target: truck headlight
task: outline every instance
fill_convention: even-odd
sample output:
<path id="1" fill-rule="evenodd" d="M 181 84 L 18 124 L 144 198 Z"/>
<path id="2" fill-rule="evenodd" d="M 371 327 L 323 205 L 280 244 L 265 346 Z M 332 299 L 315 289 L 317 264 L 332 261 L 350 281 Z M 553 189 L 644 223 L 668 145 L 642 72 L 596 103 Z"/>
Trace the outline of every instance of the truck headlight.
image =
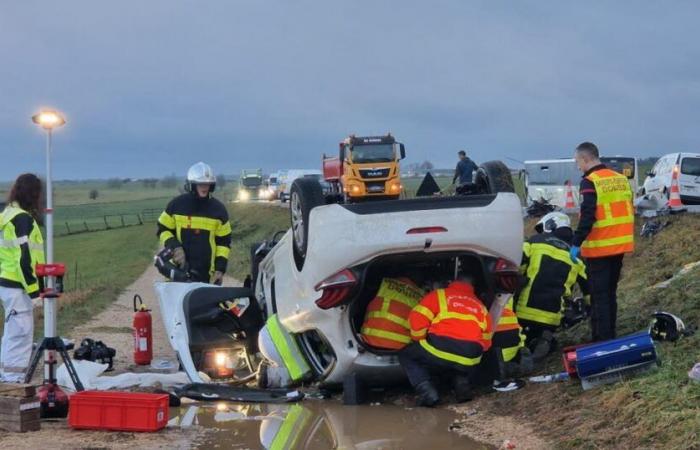
<path id="1" fill-rule="evenodd" d="M 402 187 L 400 183 L 392 183 L 390 188 L 392 192 L 400 192 Z"/>
<path id="2" fill-rule="evenodd" d="M 250 195 L 248 191 L 244 190 L 241 190 L 238 195 L 239 200 L 242 201 L 246 201 L 250 199 Z"/>

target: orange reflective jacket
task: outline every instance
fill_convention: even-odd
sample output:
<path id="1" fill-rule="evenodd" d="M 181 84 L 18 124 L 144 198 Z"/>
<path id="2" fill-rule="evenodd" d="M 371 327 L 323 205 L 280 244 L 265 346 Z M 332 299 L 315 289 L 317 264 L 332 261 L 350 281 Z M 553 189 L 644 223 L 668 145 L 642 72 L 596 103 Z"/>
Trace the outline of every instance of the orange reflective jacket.
<path id="1" fill-rule="evenodd" d="M 460 340 L 480 343 L 484 351 L 488 350 L 491 346 L 493 327 L 491 319 L 486 308 L 476 295 L 472 284 L 456 281 L 444 289 L 440 289 L 427 294 L 413 310 L 409 317 L 411 329 L 411 335 L 414 340 L 422 341 L 430 334 Z"/>
<path id="2" fill-rule="evenodd" d="M 361 331 L 361 336 L 366 343 L 374 347 L 393 350 L 398 350 L 410 343 L 410 327 L 408 319 L 410 312 L 420 301 L 423 295 L 423 291 L 411 283 L 403 280 L 385 278 L 382 282 L 376 297 L 369 303 Z"/>
<path id="3" fill-rule="evenodd" d="M 591 231 L 581 246 L 581 255 L 585 258 L 599 258 L 632 252 L 634 248 L 634 220 L 633 195 L 628 181 L 626 177 L 612 170 L 605 168 L 593 172 L 586 177 L 594 184 L 597 198 L 596 220 Z"/>

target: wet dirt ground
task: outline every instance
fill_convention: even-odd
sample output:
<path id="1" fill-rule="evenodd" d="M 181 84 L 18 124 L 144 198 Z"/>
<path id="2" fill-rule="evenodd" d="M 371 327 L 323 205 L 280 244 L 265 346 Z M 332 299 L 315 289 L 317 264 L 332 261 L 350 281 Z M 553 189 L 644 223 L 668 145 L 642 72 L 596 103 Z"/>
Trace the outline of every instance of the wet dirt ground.
<path id="1" fill-rule="evenodd" d="M 429 409 L 409 407 L 413 403 L 405 397 L 397 402 L 373 406 L 344 406 L 337 400 L 322 400 L 308 399 L 296 404 L 274 405 L 221 403 L 197 403 L 184 401 L 182 406 L 170 409 L 170 421 L 166 429 L 156 433 L 137 433 L 70 430 L 65 420 L 42 422 L 42 431 L 22 434 L 0 432 L 0 448 L 47 448 L 58 449 L 91 448 L 144 448 L 242 448 L 263 449 L 267 448 L 352 449 L 479 449 L 496 447 L 483 444 L 450 429 L 460 422 L 460 415 L 446 408 Z M 158 275 L 153 268 L 149 268 L 107 309 L 85 324 L 73 330 L 69 337 L 78 341 L 85 337 L 102 340 L 108 345 L 117 349 L 114 372 L 104 374 L 108 376 L 135 369 L 132 359 L 133 343 L 129 327 L 133 316 L 132 299 L 134 294 L 139 293 L 152 312 L 154 329 L 154 358 L 175 358 L 161 321 L 159 308 L 152 286 Z M 236 285 L 235 280 L 227 279 L 225 285 Z M 37 384 L 41 382 L 38 369 Z M 493 439 L 486 439 L 492 444 L 497 442 Z"/>

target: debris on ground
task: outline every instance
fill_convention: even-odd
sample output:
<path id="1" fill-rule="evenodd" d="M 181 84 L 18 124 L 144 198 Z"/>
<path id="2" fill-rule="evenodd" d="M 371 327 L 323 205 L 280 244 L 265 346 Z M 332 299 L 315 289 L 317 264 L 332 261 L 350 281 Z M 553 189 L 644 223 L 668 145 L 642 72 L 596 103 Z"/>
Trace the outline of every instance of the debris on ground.
<path id="1" fill-rule="evenodd" d="M 643 225 L 640 232 L 640 236 L 646 238 L 651 238 L 670 225 L 672 223 L 669 221 L 661 221 L 657 219 L 649 219 Z"/>
<path id="2" fill-rule="evenodd" d="M 688 373 L 689 378 L 694 381 L 700 383 L 700 363 L 698 363 L 694 365 L 694 366 Z"/>
<path id="3" fill-rule="evenodd" d="M 673 281 L 686 275 L 692 271 L 695 267 L 700 267 L 700 260 L 695 262 L 686 264 L 674 275 L 670 278 L 664 281 L 651 286 L 651 289 L 660 289 L 667 288 Z"/>
<path id="4" fill-rule="evenodd" d="M 528 216 L 534 218 L 538 218 L 542 217 L 551 212 L 557 211 L 561 209 L 554 205 L 552 205 L 547 199 L 541 198 L 537 200 L 533 200 L 532 204 L 526 208 L 526 212 Z"/>
<path id="5" fill-rule="evenodd" d="M 174 390 L 179 397 L 186 397 L 194 400 L 209 401 L 228 401 L 248 403 L 281 403 L 298 402 L 304 398 L 304 394 L 296 390 L 276 389 L 261 389 L 217 384 L 199 383 L 191 383 Z"/>

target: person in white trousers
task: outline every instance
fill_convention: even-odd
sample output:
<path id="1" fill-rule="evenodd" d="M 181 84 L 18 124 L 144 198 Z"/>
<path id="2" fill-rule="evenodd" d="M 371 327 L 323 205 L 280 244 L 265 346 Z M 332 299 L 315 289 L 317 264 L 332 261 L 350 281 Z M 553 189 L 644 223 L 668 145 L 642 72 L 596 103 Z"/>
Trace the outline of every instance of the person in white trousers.
<path id="1" fill-rule="evenodd" d="M 38 224 L 42 184 L 35 174 L 23 174 L 18 177 L 11 190 L 8 204 L 0 215 L 0 297 L 4 311 L 4 330 L 0 347 L 0 381 L 5 382 L 22 383 L 31 356 L 34 328 L 32 299 L 38 297 L 41 291 L 42 281 L 36 274 L 36 265 L 44 262 L 43 238 Z"/>

